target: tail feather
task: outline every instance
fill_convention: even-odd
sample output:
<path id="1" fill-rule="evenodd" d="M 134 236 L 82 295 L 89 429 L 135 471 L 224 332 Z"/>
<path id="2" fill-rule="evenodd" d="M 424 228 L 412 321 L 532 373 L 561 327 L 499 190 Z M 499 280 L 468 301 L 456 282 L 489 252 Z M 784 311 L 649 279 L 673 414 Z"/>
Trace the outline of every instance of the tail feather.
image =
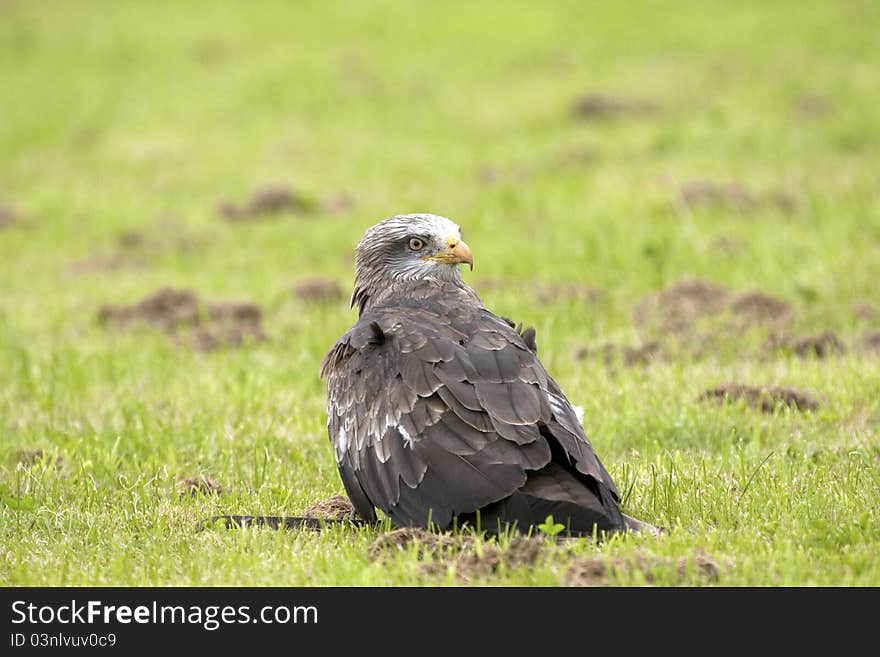
<path id="1" fill-rule="evenodd" d="M 595 490 L 591 490 L 572 474 L 557 464 L 552 463 L 541 470 L 530 472 L 526 483 L 507 498 L 483 507 L 477 512 L 459 516 L 459 523 L 467 522 L 489 532 L 504 531 L 511 527 L 523 532 L 528 532 L 530 528 L 544 523 L 548 516 L 552 516 L 554 521 L 565 525 L 567 534 L 574 536 L 592 535 L 596 529 L 601 533 L 612 533 L 626 530 L 626 524 L 613 495 L 603 484 L 596 482 Z"/>

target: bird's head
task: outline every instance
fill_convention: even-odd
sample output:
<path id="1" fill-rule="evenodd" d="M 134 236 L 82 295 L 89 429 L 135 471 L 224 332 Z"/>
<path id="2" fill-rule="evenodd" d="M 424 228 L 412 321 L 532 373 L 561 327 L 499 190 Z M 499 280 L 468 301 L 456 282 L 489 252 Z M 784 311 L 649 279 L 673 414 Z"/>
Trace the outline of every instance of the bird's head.
<path id="1" fill-rule="evenodd" d="M 365 301 L 390 285 L 402 281 L 428 279 L 462 284 L 458 265 L 467 264 L 473 269 L 473 259 L 469 246 L 462 240 L 460 227 L 446 217 L 430 214 L 410 214 L 391 217 L 369 228 L 357 246 L 355 259 L 356 265 L 355 289 L 352 298 L 352 306 L 357 305 L 362 309 Z"/>

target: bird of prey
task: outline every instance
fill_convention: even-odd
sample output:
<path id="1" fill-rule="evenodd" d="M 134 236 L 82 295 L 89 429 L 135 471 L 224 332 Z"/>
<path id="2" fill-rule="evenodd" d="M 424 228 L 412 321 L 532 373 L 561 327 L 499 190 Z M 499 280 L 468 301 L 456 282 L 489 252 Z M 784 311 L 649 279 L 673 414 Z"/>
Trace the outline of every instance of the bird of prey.
<path id="1" fill-rule="evenodd" d="M 456 223 L 431 213 L 393 216 L 368 229 L 356 248 L 356 276 L 351 302 L 360 317 L 325 356 L 319 373 L 327 382 L 328 429 L 342 481 L 356 513 L 365 521 L 375 521 L 377 507 L 397 525 L 444 528 L 467 525 L 492 532 L 513 528 L 525 532 L 551 516 L 572 535 L 656 529 L 621 512 L 619 490 L 594 451 L 569 400 L 538 359 L 534 329 L 517 330 L 513 323 L 492 313 L 461 277 L 460 265 L 473 266 L 473 256 Z"/>

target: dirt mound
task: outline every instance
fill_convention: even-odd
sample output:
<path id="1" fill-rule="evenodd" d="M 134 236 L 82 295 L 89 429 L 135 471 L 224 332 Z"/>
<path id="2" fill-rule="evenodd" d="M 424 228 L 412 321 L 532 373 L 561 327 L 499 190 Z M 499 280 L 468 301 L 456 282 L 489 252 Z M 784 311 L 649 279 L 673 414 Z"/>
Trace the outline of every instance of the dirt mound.
<path id="1" fill-rule="evenodd" d="M 140 232 L 131 230 L 127 230 L 120 233 L 116 236 L 116 243 L 123 249 L 127 250 L 140 249 L 146 242 L 146 238 L 144 234 Z"/>
<path id="2" fill-rule="evenodd" d="M 714 206 L 725 206 L 739 210 L 745 210 L 753 208 L 757 203 L 757 199 L 748 189 L 736 183 L 722 183 L 705 180 L 692 180 L 683 184 L 679 190 L 677 202 L 680 208 L 685 209 Z"/>
<path id="3" fill-rule="evenodd" d="M 536 163 L 514 163 L 505 165 L 486 165 L 481 167 L 476 173 L 476 178 L 478 182 L 488 185 L 503 183 L 522 183 L 533 177 L 537 172 L 541 171 L 541 165 Z"/>
<path id="4" fill-rule="evenodd" d="M 786 190 L 776 190 L 765 196 L 764 201 L 765 204 L 774 206 L 786 213 L 792 213 L 797 210 L 800 202 L 798 196 L 793 192 Z"/>
<path id="5" fill-rule="evenodd" d="M 711 247 L 715 250 L 725 255 L 731 256 L 739 254 L 747 249 L 747 244 L 734 238 L 726 237 L 719 237 L 712 242 Z"/>
<path id="6" fill-rule="evenodd" d="M 880 309 L 870 302 L 862 301 L 853 304 L 853 314 L 859 319 L 865 321 L 872 321 L 880 318 Z"/>
<path id="7" fill-rule="evenodd" d="M 635 323 L 642 328 L 655 327 L 666 333 L 682 334 L 691 331 L 698 322 L 705 318 L 727 314 L 730 327 L 739 330 L 755 324 L 777 323 L 789 317 L 789 305 L 783 301 L 756 290 L 737 293 L 724 286 L 710 281 L 697 279 L 679 281 L 662 291 L 648 295 L 637 304 L 634 315 Z"/>
<path id="8" fill-rule="evenodd" d="M 420 566 L 420 573 L 432 575 L 453 571 L 456 576 L 466 580 L 487 576 L 497 571 L 501 566 L 516 567 L 535 564 L 541 557 L 546 543 L 542 539 L 523 536 L 513 536 L 504 548 L 495 543 L 477 540 L 474 536 L 467 534 L 435 533 L 416 528 L 401 528 L 380 536 L 372 542 L 368 550 L 368 556 L 375 561 L 399 550 L 406 550 L 416 544 L 418 559 L 423 562 Z"/>
<path id="9" fill-rule="evenodd" d="M 285 185 L 268 185 L 254 191 L 247 203 L 241 205 L 227 200 L 218 204 L 218 212 L 223 219 L 232 222 L 241 222 L 281 215 L 287 213 L 301 213 L 311 211 L 316 205 L 313 200 Z"/>
<path id="10" fill-rule="evenodd" d="M 339 301 L 345 298 L 345 292 L 341 284 L 335 280 L 323 277 L 311 277 L 300 281 L 295 284 L 293 288 L 293 294 L 298 298 L 304 301 L 312 303 L 329 303 Z"/>
<path id="11" fill-rule="evenodd" d="M 839 336 L 832 331 L 827 330 L 818 334 L 798 339 L 794 344 L 794 350 L 797 355 L 803 358 L 815 357 L 818 358 L 825 358 L 834 355 L 841 355 L 847 352 L 845 344 Z"/>
<path id="12" fill-rule="evenodd" d="M 188 254 L 205 248 L 213 239 L 210 233 L 196 233 L 183 225 L 175 216 L 164 216 L 157 219 L 152 229 L 148 231 L 127 229 L 118 233 L 111 248 L 85 256 L 71 263 L 68 267 L 69 273 L 77 275 L 98 274 L 118 271 L 123 269 L 136 270 L 146 269 L 156 262 L 172 254 Z"/>
<path id="13" fill-rule="evenodd" d="M 867 352 L 876 354 L 880 354 L 880 331 L 868 331 L 863 334 L 860 340 L 860 344 L 862 349 Z"/>
<path id="14" fill-rule="evenodd" d="M 569 586 L 607 586 L 613 574 L 630 576 L 634 572 L 641 573 L 645 581 L 650 585 L 656 580 L 658 571 L 675 568 L 677 582 L 681 583 L 687 580 L 689 571 L 693 571 L 700 579 L 711 582 L 717 582 L 720 575 L 720 569 L 716 561 L 710 556 L 699 554 L 692 558 L 682 557 L 676 560 L 646 556 L 640 553 L 627 557 L 605 557 L 597 556 L 578 559 L 569 567 L 564 583 Z"/>
<path id="15" fill-rule="evenodd" d="M 265 340 L 266 336 L 262 328 L 262 311 L 255 303 L 247 301 L 213 303 L 207 306 L 209 321 L 195 332 L 193 339 L 193 345 L 200 351 L 211 351 L 225 347 L 240 347 L 248 340 L 259 342 Z"/>
<path id="16" fill-rule="evenodd" d="M 244 324 L 259 325 L 262 319 L 262 311 L 255 303 L 248 301 L 239 301 L 235 302 L 221 302 L 208 305 L 208 313 L 210 318 L 215 321 L 231 322 L 235 323 Z"/>
<path id="17" fill-rule="evenodd" d="M 753 210 L 761 206 L 775 207 L 788 213 L 793 212 L 798 206 L 797 196 L 789 190 L 774 190 L 759 194 L 738 183 L 732 182 L 720 182 L 708 180 L 692 180 L 686 182 L 679 188 L 675 202 L 677 208 L 681 211 L 686 211 L 702 208 L 722 207 L 741 212 Z"/>
<path id="18" fill-rule="evenodd" d="M 112 253 L 107 255 L 93 255 L 82 258 L 70 264 L 68 271 L 72 274 L 78 275 L 87 274 L 118 271 L 125 268 L 141 269 L 145 267 L 146 263 L 142 258 L 136 257 L 128 257 L 118 253 Z"/>
<path id="19" fill-rule="evenodd" d="M 308 507 L 303 513 L 304 517 L 342 519 L 349 518 L 353 511 L 353 506 L 348 497 L 341 495 L 335 495 L 327 499 L 321 501 Z"/>
<path id="20" fill-rule="evenodd" d="M 13 207 L 5 204 L 0 204 L 0 229 L 12 227 L 19 219 L 19 214 Z"/>
<path id="21" fill-rule="evenodd" d="M 43 449 L 38 448 L 36 449 L 19 449 L 16 453 L 16 460 L 18 464 L 24 468 L 29 468 L 43 460 L 45 453 Z M 64 460 L 60 455 L 55 458 L 54 463 L 57 470 L 64 466 Z"/>
<path id="22" fill-rule="evenodd" d="M 471 541 L 461 547 L 459 552 L 452 558 L 443 558 L 423 563 L 419 571 L 425 574 L 435 574 L 447 572 L 451 569 L 457 577 L 467 581 L 493 575 L 503 566 L 510 568 L 534 565 L 543 555 L 544 542 L 537 538 L 518 536 L 513 538 L 503 550 L 498 544 Z"/>
<path id="23" fill-rule="evenodd" d="M 705 280 L 682 280 L 664 290 L 647 296 L 636 306 L 635 319 L 637 324 L 643 326 L 655 324 L 664 331 L 678 333 L 688 330 L 700 318 L 721 313 L 728 305 L 732 293 L 727 287 Z"/>
<path id="24" fill-rule="evenodd" d="M 812 411 L 818 409 L 819 401 L 813 394 L 802 390 L 778 386 L 758 387 L 734 383 L 726 383 L 706 391 L 699 396 L 700 401 L 713 400 L 721 404 L 742 400 L 749 406 L 759 409 L 765 413 L 773 413 L 781 406 L 786 406 L 793 409 L 803 411 Z"/>
<path id="25" fill-rule="evenodd" d="M 209 351 L 224 347 L 239 347 L 248 340 L 261 341 L 266 339 L 262 326 L 262 312 L 257 305 L 249 301 L 218 302 L 207 304 L 205 312 L 196 294 L 189 290 L 163 288 L 130 306 L 120 306 L 104 305 L 98 311 L 98 321 L 107 326 L 123 328 L 140 323 L 156 328 L 177 339 L 188 341 L 195 348 L 202 351 Z"/>
<path id="26" fill-rule="evenodd" d="M 733 298 L 729 308 L 734 315 L 752 322 L 761 322 L 774 321 L 786 318 L 789 313 L 789 304 L 759 291 L 754 290 L 742 293 Z"/>
<path id="27" fill-rule="evenodd" d="M 560 151 L 553 159 L 551 163 L 547 168 L 554 171 L 584 168 L 595 164 L 597 160 L 597 154 L 593 149 L 583 146 L 578 146 Z"/>
<path id="28" fill-rule="evenodd" d="M 537 562 L 543 554 L 545 546 L 545 542 L 539 538 L 535 537 L 519 536 L 514 536 L 507 545 L 503 553 L 507 563 L 514 566 L 527 565 L 531 565 Z"/>
<path id="29" fill-rule="evenodd" d="M 199 476 L 191 477 L 178 481 L 175 487 L 180 498 L 191 497 L 196 497 L 200 495 L 220 495 L 229 491 L 228 489 L 221 485 L 217 480 L 200 474 Z"/>
<path id="30" fill-rule="evenodd" d="M 414 527 L 406 527 L 393 530 L 374 539 L 368 548 L 368 556 L 373 560 L 379 559 L 396 550 L 407 550 L 413 545 L 417 546 L 419 560 L 423 559 L 435 552 L 443 553 L 452 551 L 473 540 L 470 536 L 456 536 L 446 533 L 437 533 Z"/>
<path id="31" fill-rule="evenodd" d="M 837 334 L 830 330 L 826 330 L 816 334 L 799 337 L 795 337 L 783 334 L 771 336 L 767 343 L 767 348 L 772 351 L 786 351 L 791 352 L 801 358 L 813 358 L 822 359 L 845 354 L 847 350 L 846 344 Z"/>
<path id="32" fill-rule="evenodd" d="M 172 332 L 183 326 L 197 326 L 200 321 L 199 301 L 195 294 L 188 290 L 180 290 L 172 288 L 162 288 L 131 306 L 117 306 L 107 305 L 100 307 L 98 315 L 99 321 L 105 324 L 125 325 L 134 322 L 143 322 L 168 332 Z"/>
<path id="33" fill-rule="evenodd" d="M 572 111 L 575 117 L 582 120 L 588 120 L 600 118 L 635 116 L 645 116 L 657 113 L 659 109 L 657 105 L 649 101 L 601 93 L 590 93 L 576 100 L 573 106 Z"/>
<path id="34" fill-rule="evenodd" d="M 796 100 L 794 107 L 796 112 L 803 117 L 813 117 L 822 116 L 830 113 L 833 109 L 833 104 L 831 100 L 826 97 L 815 94 L 804 94 Z"/>
<path id="35" fill-rule="evenodd" d="M 495 544 L 482 544 L 479 550 L 471 549 L 466 549 L 452 558 L 431 560 L 421 564 L 419 569 L 422 574 L 435 575 L 447 572 L 452 570 L 457 577 L 467 580 L 488 576 L 497 571 L 503 561 L 502 551 Z"/>
<path id="36" fill-rule="evenodd" d="M 575 352 L 575 360 L 581 360 L 598 357 L 602 359 L 606 367 L 610 368 L 619 362 L 628 367 L 640 365 L 647 365 L 660 357 L 661 349 L 658 341 L 649 341 L 638 347 L 606 343 L 594 348 L 582 347 Z"/>

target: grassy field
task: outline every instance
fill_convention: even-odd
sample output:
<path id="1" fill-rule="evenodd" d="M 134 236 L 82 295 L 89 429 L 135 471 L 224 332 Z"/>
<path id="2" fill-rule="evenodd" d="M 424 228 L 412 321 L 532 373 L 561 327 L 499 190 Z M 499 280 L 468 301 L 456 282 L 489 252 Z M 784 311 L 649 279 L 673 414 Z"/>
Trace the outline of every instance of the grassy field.
<path id="1" fill-rule="evenodd" d="M 390 585 L 435 584 L 880 585 L 880 52 L 880 6 L 876 2 L 472 3 L 346 3 L 57 2 L 2 0 L 0 14 L 0 583 L 6 585 Z M 518 541 L 457 537 L 451 549 L 381 548 L 386 528 L 300 532 L 193 530 L 199 519 L 219 513 L 294 514 L 342 490 L 326 434 L 320 357 L 356 318 L 345 299 L 353 277 L 352 248 L 368 226 L 391 214 L 431 211 L 457 220 L 475 254 L 476 269 L 465 275 L 495 312 L 536 327 L 542 360 L 573 402 L 584 406 L 586 432 L 624 493 L 627 513 L 668 528 L 668 535 L 558 544 L 548 538 L 532 553 Z M 161 307 L 122 311 L 164 287 L 191 291 L 170 320 Z M 761 397 L 702 399 L 703 392 L 729 383 L 772 388 Z M 221 493 L 185 494 L 178 482 L 203 475 L 219 485 Z"/>

